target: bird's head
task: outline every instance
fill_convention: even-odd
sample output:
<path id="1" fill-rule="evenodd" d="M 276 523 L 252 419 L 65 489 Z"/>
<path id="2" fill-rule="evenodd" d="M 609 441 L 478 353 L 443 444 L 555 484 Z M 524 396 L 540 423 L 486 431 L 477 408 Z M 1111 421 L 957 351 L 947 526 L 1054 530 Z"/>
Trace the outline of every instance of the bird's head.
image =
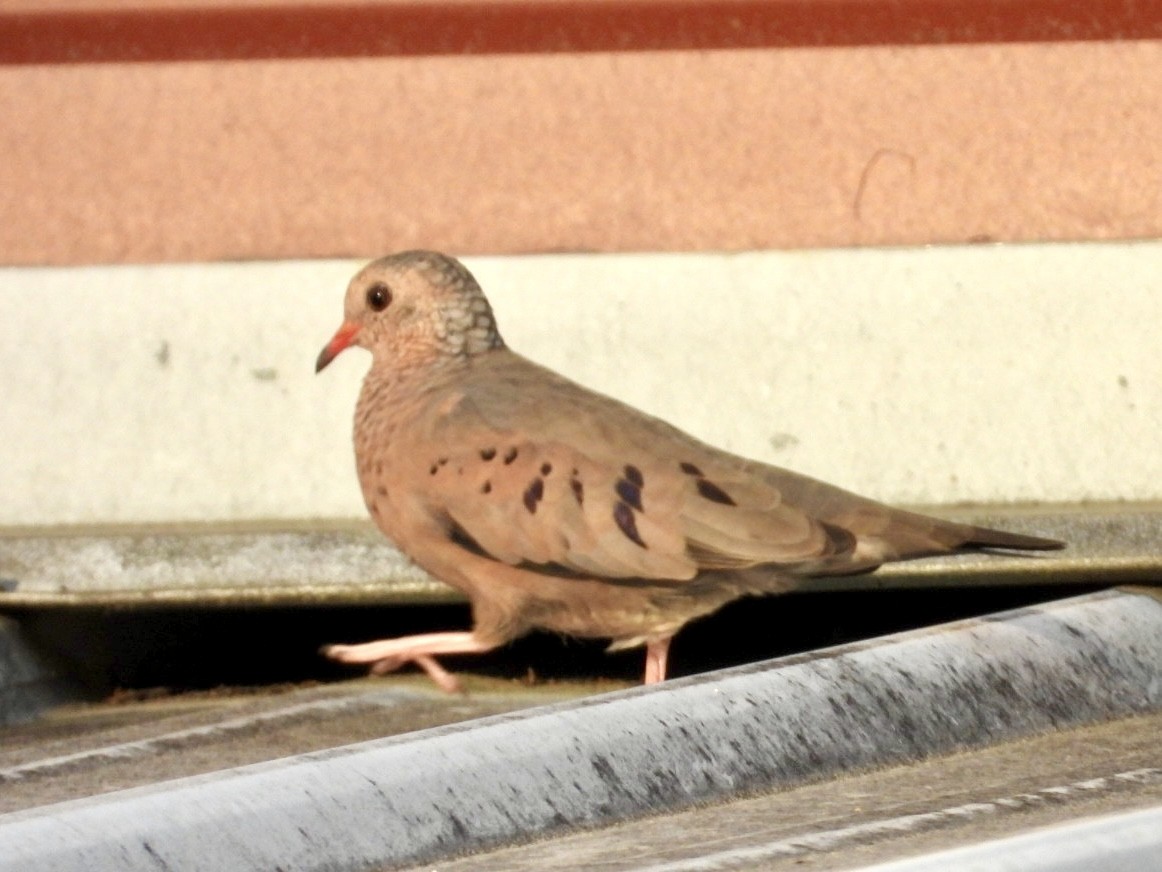
<path id="1" fill-rule="evenodd" d="M 321 371 L 343 350 L 355 344 L 371 351 L 375 360 L 417 365 L 443 360 L 460 359 L 503 346 L 490 306 L 474 276 L 457 259 L 431 251 L 408 251 L 381 258 L 365 266 L 351 281 L 346 292 L 343 323 L 317 358 L 316 371 Z"/>

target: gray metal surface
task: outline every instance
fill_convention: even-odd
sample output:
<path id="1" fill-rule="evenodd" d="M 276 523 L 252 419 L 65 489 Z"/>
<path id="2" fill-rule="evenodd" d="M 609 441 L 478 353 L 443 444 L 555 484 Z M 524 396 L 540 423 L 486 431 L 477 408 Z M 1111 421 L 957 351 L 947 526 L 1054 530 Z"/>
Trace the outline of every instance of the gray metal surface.
<path id="1" fill-rule="evenodd" d="M 1151 808 L 1062 824 L 1019 835 L 899 861 L 863 868 L 858 872 L 1155 872 L 1162 869 L 1162 804 Z"/>
<path id="2" fill-rule="evenodd" d="M 282 604 L 381 603 L 404 604 L 460 601 L 460 593 L 435 580 L 402 556 L 369 522 L 246 525 L 100 529 L 12 530 L 0 535 L 0 609 L 52 606 L 225 606 Z"/>
<path id="3" fill-rule="evenodd" d="M 581 868 L 608 872 L 771 872 L 843 872 L 901 858 L 935 854 L 956 847 L 981 844 L 1045 826 L 1162 805 L 1162 762 L 1157 744 L 1162 713 L 1037 734 L 1027 738 L 929 758 L 919 762 L 835 777 L 821 782 L 700 806 L 682 811 L 440 861 L 439 872 L 572 872 Z"/>
<path id="4" fill-rule="evenodd" d="M 76 870 L 135 869 L 357 869 L 414 862 L 577 827 L 598 825 L 873 767 L 1162 707 L 1162 603 L 1149 594 L 1108 592 L 615 694 L 0 816 L 0 869 Z"/>
<path id="5" fill-rule="evenodd" d="M 196 605 L 409 604 L 460 601 L 461 595 L 411 564 L 366 521 L 251 526 L 78 529 L 0 531 L 0 610 L 60 606 L 140 607 Z M 1162 508 L 1154 505 L 1109 505 L 1097 507 L 958 509 L 943 507 L 932 511 L 949 518 L 1062 539 L 1070 543 L 1066 551 L 1035 555 L 977 554 L 890 564 L 869 575 L 804 580 L 801 590 L 829 590 L 956 586 L 972 583 L 1003 584 L 1149 583 L 1162 577 Z"/>
<path id="6" fill-rule="evenodd" d="M 57 706 L 35 721 L 0 729 L 0 814 L 311 752 L 577 698 L 625 686 L 611 683 L 576 682 L 528 685 L 522 682 L 464 676 L 467 695 L 441 694 L 422 674 L 381 678 L 364 678 L 336 683 L 217 688 L 199 691 L 119 691 L 101 700 Z"/>

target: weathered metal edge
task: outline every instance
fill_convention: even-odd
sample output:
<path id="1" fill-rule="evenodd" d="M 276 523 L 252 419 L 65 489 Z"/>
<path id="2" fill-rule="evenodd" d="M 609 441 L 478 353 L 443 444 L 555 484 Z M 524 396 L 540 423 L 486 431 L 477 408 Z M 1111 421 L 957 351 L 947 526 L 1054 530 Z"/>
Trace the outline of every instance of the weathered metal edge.
<path id="1" fill-rule="evenodd" d="M 374 605 L 423 605 L 462 602 L 461 595 L 411 564 L 368 523 L 360 521 L 308 521 L 220 525 L 0 530 L 0 611 L 60 607 L 116 608 Z M 977 554 L 888 565 L 869 575 L 803 580 L 800 591 L 952 587 L 971 585 L 1151 584 L 1162 580 L 1162 507 L 1155 505 L 1103 505 L 1051 507 L 941 507 L 932 511 L 945 516 L 1013 530 L 1059 537 L 1071 543 L 1065 551 L 1039 555 Z"/>
<path id="2" fill-rule="evenodd" d="M 978 872 L 982 870 L 1021 870 L 1025 872 L 1117 872 L 1158 869 L 1162 855 L 1162 806 L 1099 816 L 1037 829 L 1030 832 L 981 842 L 958 848 L 928 853 L 917 857 L 859 868 L 851 872 Z"/>
<path id="3" fill-rule="evenodd" d="M 835 775 L 1162 708 L 1162 601 L 1133 593 L 1108 591 L 985 617 L 621 692 L 0 816 L 0 870 L 221 869 L 359 870 L 432 861 L 442 856 L 816 780 Z"/>

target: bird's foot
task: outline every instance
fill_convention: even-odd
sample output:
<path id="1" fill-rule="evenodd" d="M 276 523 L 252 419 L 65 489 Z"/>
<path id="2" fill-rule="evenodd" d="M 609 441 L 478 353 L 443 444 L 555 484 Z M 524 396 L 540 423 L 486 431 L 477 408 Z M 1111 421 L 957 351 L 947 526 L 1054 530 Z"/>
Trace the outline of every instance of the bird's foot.
<path id="1" fill-rule="evenodd" d="M 646 648 L 646 660 L 644 680 L 644 684 L 650 684 L 659 683 L 665 680 L 667 668 L 668 652 L 672 637 L 665 638 L 648 642 Z"/>
<path id="2" fill-rule="evenodd" d="M 371 674 L 381 675 L 393 671 L 410 662 L 419 666 L 440 689 L 450 693 L 462 692 L 462 687 L 458 679 L 444 668 L 432 655 L 462 653 L 480 653 L 490 650 L 493 646 L 480 642 L 469 632 L 451 632 L 418 635 L 351 645 L 336 644 L 323 647 L 322 653 L 329 658 L 344 663 L 370 665 Z"/>
<path id="3" fill-rule="evenodd" d="M 375 657 L 374 649 L 368 654 L 360 650 L 374 646 L 379 643 L 369 643 L 365 645 L 330 645 L 323 648 L 322 653 L 330 659 L 345 663 L 370 665 L 370 673 L 374 675 L 383 675 L 396 670 L 410 662 L 421 668 L 440 689 L 448 693 L 462 693 L 463 689 L 459 679 L 447 670 L 431 655 L 417 654 L 409 656 L 399 655 Z"/>

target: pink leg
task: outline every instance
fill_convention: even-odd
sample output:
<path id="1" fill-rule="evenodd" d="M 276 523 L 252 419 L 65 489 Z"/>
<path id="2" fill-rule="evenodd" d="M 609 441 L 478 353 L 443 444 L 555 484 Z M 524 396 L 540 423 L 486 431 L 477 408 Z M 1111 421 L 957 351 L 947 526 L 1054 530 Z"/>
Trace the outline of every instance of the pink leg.
<path id="1" fill-rule="evenodd" d="M 666 676 L 668 651 L 672 636 L 649 642 L 646 648 L 646 662 L 644 683 L 648 685 L 664 681 Z"/>
<path id="2" fill-rule="evenodd" d="M 355 664 L 370 664 L 372 673 L 381 674 L 394 670 L 408 662 L 413 662 L 425 671 L 437 686 L 448 692 L 460 691 L 459 681 L 434 659 L 435 654 L 483 653 L 496 647 L 477 640 L 472 632 L 443 632 L 388 639 L 353 645 L 329 645 L 322 650 L 324 655 L 339 662 Z"/>

